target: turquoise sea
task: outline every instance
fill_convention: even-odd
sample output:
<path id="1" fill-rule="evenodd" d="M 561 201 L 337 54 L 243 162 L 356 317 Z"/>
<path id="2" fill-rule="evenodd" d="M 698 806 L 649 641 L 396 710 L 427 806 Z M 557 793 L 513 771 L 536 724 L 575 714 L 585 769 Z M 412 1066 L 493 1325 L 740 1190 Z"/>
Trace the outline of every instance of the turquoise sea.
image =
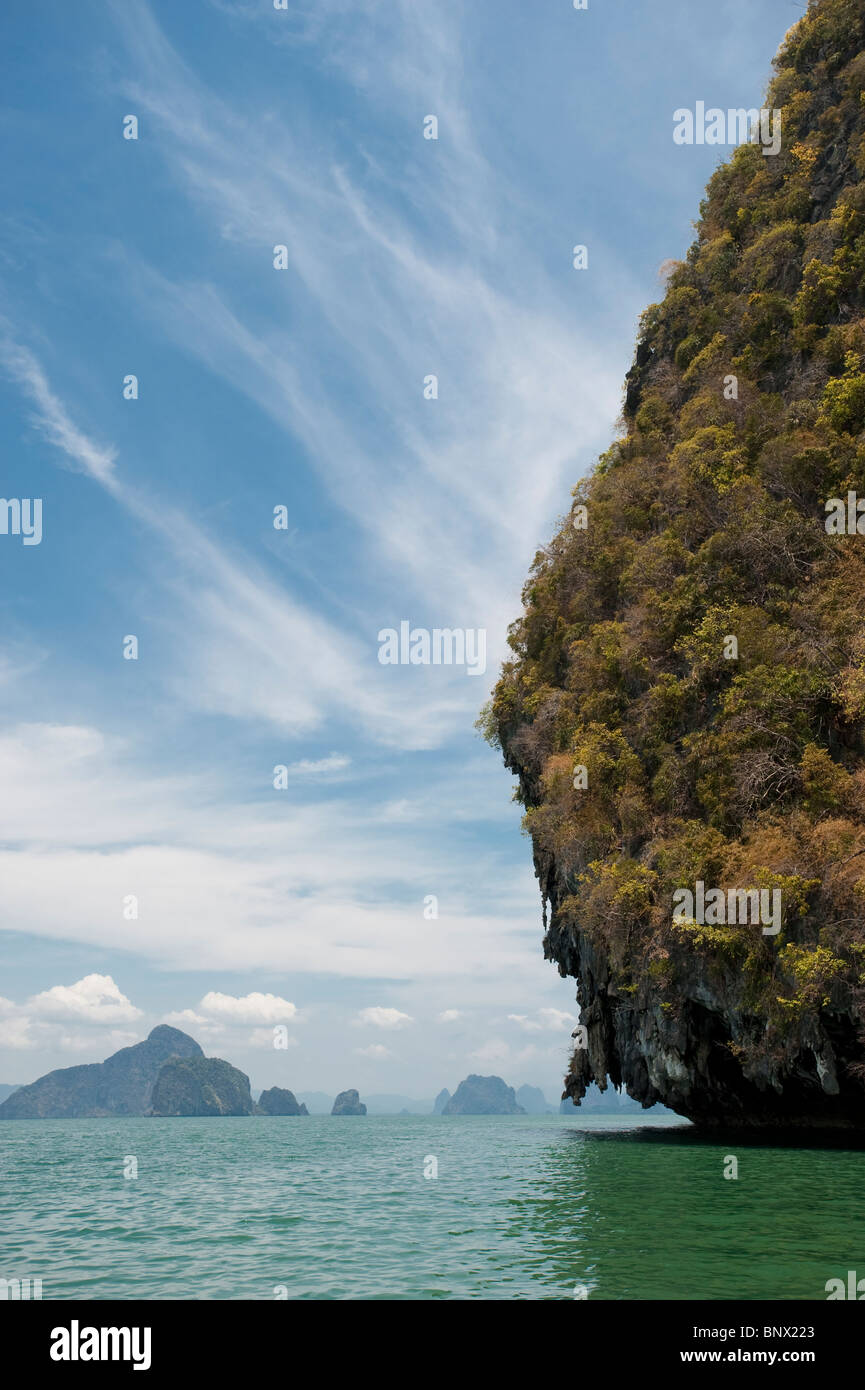
<path id="1" fill-rule="evenodd" d="M 864 1155 L 854 1150 L 752 1145 L 707 1141 L 674 1117 L 433 1117 L 170 1119 L 10 1121 L 0 1125 L 0 1278 L 42 1278 L 44 1299 L 450 1299 L 825 1299 L 825 1281 L 853 1269 L 865 1276 Z M 738 1179 L 723 1178 L 727 1156 L 738 1159 Z"/>

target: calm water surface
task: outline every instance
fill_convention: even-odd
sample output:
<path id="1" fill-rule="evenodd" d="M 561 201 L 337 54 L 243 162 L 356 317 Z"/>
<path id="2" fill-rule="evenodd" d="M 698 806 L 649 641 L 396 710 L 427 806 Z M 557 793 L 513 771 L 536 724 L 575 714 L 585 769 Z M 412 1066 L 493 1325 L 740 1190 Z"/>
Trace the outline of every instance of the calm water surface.
<path id="1" fill-rule="evenodd" d="M 825 1280 L 853 1269 L 865 1277 L 864 1154 L 855 1150 L 749 1146 L 701 1140 L 678 1120 L 665 1117 L 429 1117 L 69 1120 L 0 1123 L 0 1277 L 42 1277 L 45 1299 L 273 1299 L 278 1285 L 292 1298 L 571 1299 L 580 1284 L 591 1299 L 825 1299 Z M 739 1180 L 723 1179 L 724 1157 L 738 1156 Z M 138 1179 L 123 1179 L 126 1156 L 138 1158 Z M 438 1178 L 424 1178 L 431 1157 L 437 1160 Z"/>

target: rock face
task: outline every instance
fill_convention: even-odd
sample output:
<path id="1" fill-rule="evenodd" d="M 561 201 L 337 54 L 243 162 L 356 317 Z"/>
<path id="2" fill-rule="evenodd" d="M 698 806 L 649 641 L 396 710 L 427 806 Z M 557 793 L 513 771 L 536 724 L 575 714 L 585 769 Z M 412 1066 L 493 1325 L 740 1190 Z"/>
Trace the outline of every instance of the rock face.
<path id="1" fill-rule="evenodd" d="M 865 8 L 852 0 L 816 0 L 786 37 L 764 107 L 781 110 L 781 149 L 745 142 L 712 175 L 693 247 L 669 276 L 664 300 L 646 310 L 627 386 L 623 433 L 574 492 L 573 509 L 551 544 L 537 555 L 511 637 L 514 659 L 505 666 L 483 725 L 518 778 L 543 901 L 546 955 L 575 980 L 584 1030 L 564 1085 L 574 1099 L 610 1080 L 646 1106 L 659 1101 L 703 1126 L 865 1128 L 865 621 L 865 544 L 857 520 L 865 474 Z"/>
<path id="2" fill-rule="evenodd" d="M 258 1101 L 258 1112 L 267 1115 L 280 1115 L 307 1116 L 309 1112 L 305 1104 L 298 1102 L 293 1092 L 276 1086 L 262 1092 Z"/>
<path id="3" fill-rule="evenodd" d="M 350 1089 L 338 1094 L 334 1102 L 331 1114 L 346 1116 L 365 1116 L 367 1112 L 366 1105 L 360 1102 L 358 1091 L 354 1089 Z"/>
<path id="4" fill-rule="evenodd" d="M 199 1116 L 206 1117 L 251 1115 L 254 1109 L 248 1077 L 223 1059 L 200 1057 L 175 1058 L 167 1062 L 160 1071 L 153 1088 L 151 1100 L 151 1114 L 164 1117 Z"/>
<path id="5" fill-rule="evenodd" d="M 514 1090 L 497 1076 L 481 1076 L 472 1074 L 460 1083 L 456 1091 L 441 1111 L 445 1115 L 493 1115 L 526 1114 L 525 1110 L 516 1101 Z"/>
<path id="6" fill-rule="evenodd" d="M 433 1107 L 433 1114 L 438 1115 L 443 1113 L 444 1108 L 450 1099 L 450 1093 L 447 1088 L 443 1088 L 436 1097 Z"/>
<path id="7" fill-rule="evenodd" d="M 202 1058 L 203 1054 L 198 1043 L 181 1031 L 164 1024 L 153 1029 L 145 1041 L 117 1052 L 101 1063 L 82 1065 L 50 1072 L 33 1083 L 14 1091 L 0 1106 L 0 1118 L 80 1118 L 116 1115 L 145 1115 L 149 1110 L 152 1089 L 161 1068 L 170 1057 Z"/>

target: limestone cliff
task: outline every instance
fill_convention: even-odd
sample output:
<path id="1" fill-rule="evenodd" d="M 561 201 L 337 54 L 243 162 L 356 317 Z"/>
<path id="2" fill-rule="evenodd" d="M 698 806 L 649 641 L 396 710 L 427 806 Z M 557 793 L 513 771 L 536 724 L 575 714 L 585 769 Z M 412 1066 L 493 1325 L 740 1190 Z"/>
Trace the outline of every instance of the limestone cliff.
<path id="1" fill-rule="evenodd" d="M 573 507 L 552 543 L 536 556 L 507 663 L 482 722 L 518 779 L 544 905 L 546 955 L 575 980 L 582 1018 L 565 1091 L 578 1101 L 590 1083 L 621 1085 L 644 1105 L 659 1101 L 704 1125 L 865 1127 L 865 325 L 865 9 L 860 0 L 818 0 L 786 37 L 765 106 L 781 113 L 781 148 L 744 143 L 712 175 L 692 249 L 670 274 L 664 299 L 645 312 L 626 388 L 622 433 L 573 495 Z"/>

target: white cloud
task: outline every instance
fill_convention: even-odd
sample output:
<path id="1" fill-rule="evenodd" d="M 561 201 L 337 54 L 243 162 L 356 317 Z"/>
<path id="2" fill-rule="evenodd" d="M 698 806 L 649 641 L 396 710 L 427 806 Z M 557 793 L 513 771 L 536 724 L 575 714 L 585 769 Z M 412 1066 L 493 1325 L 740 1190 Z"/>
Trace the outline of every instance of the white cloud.
<path id="1" fill-rule="evenodd" d="M 519 1014 L 508 1014 L 508 1020 L 518 1025 L 523 1031 L 530 1032 L 556 1031 L 570 1027 L 576 1022 L 576 1018 L 573 1014 L 554 1008 L 546 1007 L 538 1010 L 534 1018 Z"/>
<path id="2" fill-rule="evenodd" d="M 119 1050 L 142 1041 L 141 1033 L 120 1029 L 110 1029 L 99 1037 L 98 1047 L 94 1047 L 94 1039 L 91 1033 L 83 1032 L 73 1033 L 68 1031 L 59 1033 L 51 1041 L 52 1050 L 63 1054 L 67 1052 L 79 1052 L 93 1056 L 94 1050 L 98 1052 L 98 1060 L 103 1060 Z"/>
<path id="3" fill-rule="evenodd" d="M 461 1011 L 454 1009 L 449 1009 L 441 1012 L 437 1015 L 439 1023 L 449 1023 L 455 1021 L 461 1017 Z"/>
<path id="4" fill-rule="evenodd" d="M 8 999 L 0 999 L 0 1046 L 12 1050 L 47 1050 L 62 1054 L 68 1052 L 98 1053 L 101 1059 L 115 1051 L 139 1040 L 141 1034 L 116 1026 L 125 1023 L 133 1023 L 142 1016 L 142 1011 L 131 1003 L 110 976 L 91 974 L 68 986 L 57 985 L 35 994 L 20 1005 Z"/>
<path id="5" fill-rule="evenodd" d="M 351 763 L 351 759 L 347 756 L 334 753 L 325 758 L 317 760 L 301 760 L 287 765 L 287 771 L 290 775 L 301 776 L 316 776 L 342 770 L 348 767 Z"/>
<path id="6" fill-rule="evenodd" d="M 70 986 L 57 985 L 33 996 L 26 1006 L 32 1015 L 52 1021 L 70 1020 L 98 1024 L 115 1024 L 119 1022 L 130 1022 L 142 1016 L 142 1012 L 123 994 L 110 976 L 90 974 Z"/>
<path id="7" fill-rule="evenodd" d="M 165 1014 L 161 1019 L 161 1023 L 183 1030 L 188 1027 L 208 1027 L 208 1021 L 202 1016 L 190 1008 Z"/>
<path id="8" fill-rule="evenodd" d="M 387 1030 L 402 1028 L 413 1021 L 410 1015 L 393 1008 L 377 1006 L 360 1009 L 356 1022 L 360 1024 L 367 1024 Z"/>
<path id="9" fill-rule="evenodd" d="M 515 1023 L 525 1031 L 531 1032 L 534 1031 L 541 1031 L 541 1024 L 530 1019 L 527 1015 L 508 1014 L 508 1020 Z"/>
<path id="10" fill-rule="evenodd" d="M 112 951 L 121 946 L 167 969 L 291 971 L 380 979 L 442 977 L 506 979 L 509 974 L 544 982 L 550 973 L 536 949 L 537 897 L 529 863 L 513 864 L 504 852 L 487 852 L 480 861 L 460 829 L 446 833 L 453 814 L 453 784 L 448 769 L 425 781 L 425 816 L 413 823 L 383 821 L 368 794 L 357 803 L 331 796 L 288 803 L 275 791 L 256 802 L 239 800 L 231 774 L 211 773 L 165 777 L 147 772 L 147 755 L 90 727 L 18 725 L 0 732 L 0 875 L 5 903 L 0 928 Z M 499 776 L 491 762 L 473 771 L 480 818 L 484 779 L 490 801 Z M 431 883 L 448 906 L 433 925 L 422 918 L 423 897 Z M 139 898 L 138 920 L 125 921 L 121 904 L 130 893 Z M 45 765 L 65 798 L 46 794 Z M 227 1020 L 196 1005 L 193 1012 L 214 1022 Z M 450 988 L 441 1006 L 452 1006 L 455 992 Z"/>
<path id="11" fill-rule="evenodd" d="M 372 1044 L 366 1047 L 354 1049 L 355 1054 L 377 1060 L 386 1058 L 392 1055 L 390 1051 L 384 1046 L 380 1044 Z"/>
<path id="12" fill-rule="evenodd" d="M 225 1035 L 226 1025 L 222 1022 L 211 1020 L 206 1018 L 192 1009 L 183 1009 L 164 1014 L 159 1022 L 179 1029 L 191 1035 L 199 1042 L 203 1040 L 211 1044 Z"/>
<path id="13" fill-rule="evenodd" d="M 547 1028 L 555 1031 L 572 1027 L 576 1022 L 576 1016 L 569 1012 L 550 1007 L 545 1007 L 538 1010 L 538 1016 Z"/>
<path id="14" fill-rule="evenodd" d="M 39 1043 L 32 1033 L 30 1027 L 30 1020 L 24 1015 L 0 1020 L 0 1046 L 13 1050 L 29 1050 L 37 1047 Z"/>
<path id="15" fill-rule="evenodd" d="M 481 1062 L 496 1063 L 508 1061 L 511 1057 L 511 1050 L 507 1043 L 500 1039 L 490 1039 L 468 1055 Z"/>
<path id="16" fill-rule="evenodd" d="M 234 1025 L 265 1024 L 277 1024 L 292 1021 L 297 1016 L 297 1009 L 294 1004 L 276 995 L 254 992 L 242 997 L 237 997 L 213 991 L 207 993 L 197 1007 L 204 1016 Z"/>

